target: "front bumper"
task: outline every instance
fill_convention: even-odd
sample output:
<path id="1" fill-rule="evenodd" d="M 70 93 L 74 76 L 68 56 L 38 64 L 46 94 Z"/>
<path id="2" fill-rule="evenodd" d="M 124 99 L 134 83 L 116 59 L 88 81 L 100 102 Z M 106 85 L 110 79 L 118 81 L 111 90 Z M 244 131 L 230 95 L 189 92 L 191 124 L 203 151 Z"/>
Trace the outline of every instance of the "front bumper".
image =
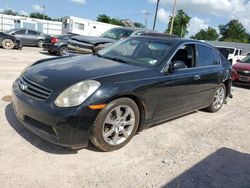
<path id="1" fill-rule="evenodd" d="M 87 107 L 82 106 L 71 108 L 60 108 L 56 107 L 48 101 L 40 100 L 34 98 L 21 91 L 18 84 L 18 81 L 14 81 L 12 89 L 13 93 L 13 107 L 16 115 L 18 119 L 24 126 L 37 135 L 46 140 L 52 143 L 68 147 L 74 148 L 74 149 L 78 148 L 87 147 L 89 139 L 91 127 L 99 111 L 92 110 Z"/>
<path id="2" fill-rule="evenodd" d="M 89 54 L 93 53 L 93 45 L 89 44 L 85 44 L 85 43 L 82 44 L 78 42 L 73 43 L 69 42 L 67 46 L 68 46 L 68 49 L 72 52 L 76 52 L 80 53 Z"/>

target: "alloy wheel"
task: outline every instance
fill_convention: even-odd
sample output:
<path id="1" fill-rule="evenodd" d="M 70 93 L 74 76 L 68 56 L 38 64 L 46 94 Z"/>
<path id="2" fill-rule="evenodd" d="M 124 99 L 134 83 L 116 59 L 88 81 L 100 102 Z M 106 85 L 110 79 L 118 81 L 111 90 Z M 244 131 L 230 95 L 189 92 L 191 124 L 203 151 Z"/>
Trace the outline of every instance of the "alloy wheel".
<path id="1" fill-rule="evenodd" d="M 220 108 L 223 104 L 225 96 L 225 89 L 224 91 L 223 87 L 219 87 L 216 91 L 214 96 L 214 100 L 213 105 L 216 110 Z"/>
<path id="2" fill-rule="evenodd" d="M 107 116 L 103 124 L 102 132 L 102 136 L 107 144 L 115 146 L 120 144 L 127 140 L 133 131 L 135 124 L 135 114 L 133 110 L 128 106 L 124 105 L 120 105 L 111 110 Z"/>
<path id="3" fill-rule="evenodd" d="M 10 39 L 4 39 L 2 43 L 3 48 L 8 49 L 12 49 L 14 46 L 14 42 Z"/>

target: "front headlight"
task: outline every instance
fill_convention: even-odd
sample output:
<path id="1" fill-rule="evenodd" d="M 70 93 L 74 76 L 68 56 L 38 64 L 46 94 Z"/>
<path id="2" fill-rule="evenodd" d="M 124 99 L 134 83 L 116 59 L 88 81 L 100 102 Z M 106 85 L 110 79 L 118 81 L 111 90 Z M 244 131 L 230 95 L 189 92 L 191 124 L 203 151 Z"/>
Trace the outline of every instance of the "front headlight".
<path id="1" fill-rule="evenodd" d="M 61 93 L 54 102 L 56 106 L 61 107 L 71 107 L 80 105 L 82 103 L 99 88 L 100 84 L 100 83 L 94 80 L 87 80 L 78 83 L 68 88 Z"/>

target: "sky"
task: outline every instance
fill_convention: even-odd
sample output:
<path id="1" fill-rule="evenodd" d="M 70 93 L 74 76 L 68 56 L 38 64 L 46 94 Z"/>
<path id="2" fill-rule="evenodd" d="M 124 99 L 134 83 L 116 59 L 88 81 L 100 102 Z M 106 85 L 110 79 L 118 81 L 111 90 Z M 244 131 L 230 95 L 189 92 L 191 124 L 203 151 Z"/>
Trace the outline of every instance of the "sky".
<path id="1" fill-rule="evenodd" d="M 0 0 L 0 11 L 7 9 L 11 9 L 22 14 L 28 14 L 32 12 L 42 12 L 43 10 L 42 6 L 45 5 L 45 14 L 46 14 L 53 18 L 59 18 L 65 16 L 72 16 L 83 17 L 81 18 L 96 20 L 99 14 L 105 14 L 111 17 L 122 19 L 130 19 L 134 22 L 139 22 L 145 24 L 145 12 L 149 13 L 148 17 L 147 28 L 152 29 L 156 4 L 157 0 Z M 177 10 L 182 9 L 192 18 L 188 29 L 189 33 L 189 36 L 193 35 L 201 29 L 205 29 L 209 26 L 218 29 L 218 25 L 225 24 L 232 19 L 237 19 L 244 25 L 248 32 L 250 32 L 250 16 L 249 12 L 250 8 L 250 0 L 177 0 Z M 167 27 L 169 17 L 172 13 L 174 0 L 160 0 L 158 15 L 156 26 L 156 30 L 161 31 L 165 31 Z"/>

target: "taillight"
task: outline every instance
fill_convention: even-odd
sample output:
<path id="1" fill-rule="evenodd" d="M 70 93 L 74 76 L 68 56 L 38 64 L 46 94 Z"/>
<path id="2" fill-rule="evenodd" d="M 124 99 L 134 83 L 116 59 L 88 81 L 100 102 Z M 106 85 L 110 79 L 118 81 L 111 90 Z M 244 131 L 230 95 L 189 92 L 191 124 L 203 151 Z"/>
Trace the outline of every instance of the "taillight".
<path id="1" fill-rule="evenodd" d="M 54 44 L 58 42 L 58 38 L 52 37 L 51 39 L 51 43 Z"/>

